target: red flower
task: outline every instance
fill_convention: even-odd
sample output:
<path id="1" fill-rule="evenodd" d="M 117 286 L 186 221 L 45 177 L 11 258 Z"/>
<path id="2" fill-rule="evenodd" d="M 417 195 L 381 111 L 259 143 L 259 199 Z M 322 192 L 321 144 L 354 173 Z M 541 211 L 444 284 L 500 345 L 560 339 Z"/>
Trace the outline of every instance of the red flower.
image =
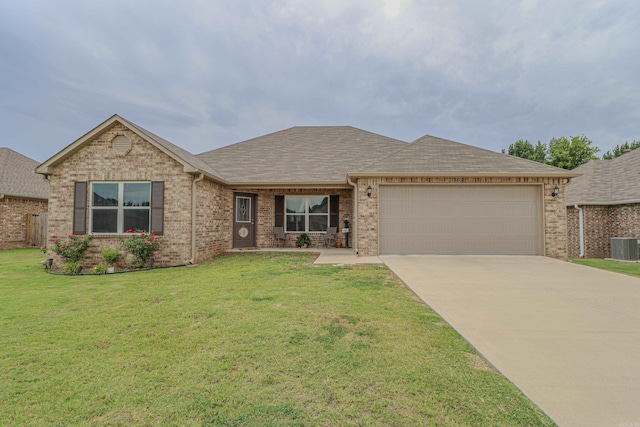
<path id="1" fill-rule="evenodd" d="M 140 237 L 145 237 L 145 233 L 141 233 Z"/>
<path id="2" fill-rule="evenodd" d="M 134 232 L 130 229 L 126 230 L 126 233 L 130 233 Z"/>

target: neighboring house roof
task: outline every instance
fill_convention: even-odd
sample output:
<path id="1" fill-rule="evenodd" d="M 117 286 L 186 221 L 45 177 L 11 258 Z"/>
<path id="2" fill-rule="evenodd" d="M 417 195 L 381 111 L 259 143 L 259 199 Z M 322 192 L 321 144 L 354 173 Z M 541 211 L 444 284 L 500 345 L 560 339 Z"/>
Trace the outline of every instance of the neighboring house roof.
<path id="1" fill-rule="evenodd" d="M 536 162 L 471 146 L 440 138 L 427 135 L 411 143 L 399 150 L 357 172 L 353 171 L 352 176 L 365 175 L 396 175 L 465 176 L 549 176 L 569 178 L 578 175 L 573 172 Z"/>
<path id="2" fill-rule="evenodd" d="M 359 170 L 376 159 L 384 157 L 405 147 L 409 143 L 348 126 L 304 126 L 294 127 L 203 153 L 197 156 L 218 171 L 230 182 L 246 185 L 252 184 L 263 185 L 301 184 L 347 184 L 347 173 Z"/>
<path id="3" fill-rule="evenodd" d="M 577 173 L 582 173 L 581 177 L 573 179 L 566 189 L 566 205 L 583 205 L 581 204 L 596 205 L 603 205 L 633 203 L 640 203 L 640 149 L 637 149 L 611 160 L 593 160 L 573 170 Z"/>
<path id="4" fill-rule="evenodd" d="M 8 148 L 0 148 L 0 195 L 38 199 L 48 199 L 49 187 L 47 182 L 39 175 L 35 173 L 38 162 Z"/>
<path id="5" fill-rule="evenodd" d="M 117 115 L 114 115 L 86 134 L 69 145 L 61 151 L 37 167 L 36 172 L 46 175 L 52 173 L 52 168 L 76 152 L 91 138 L 103 131 L 116 122 L 121 123 L 142 138 L 178 162 L 183 165 L 184 171 L 188 173 L 203 173 L 209 177 L 219 181 L 225 182 L 222 176 L 211 167 L 202 161 L 196 156 L 160 137 L 133 123 Z"/>

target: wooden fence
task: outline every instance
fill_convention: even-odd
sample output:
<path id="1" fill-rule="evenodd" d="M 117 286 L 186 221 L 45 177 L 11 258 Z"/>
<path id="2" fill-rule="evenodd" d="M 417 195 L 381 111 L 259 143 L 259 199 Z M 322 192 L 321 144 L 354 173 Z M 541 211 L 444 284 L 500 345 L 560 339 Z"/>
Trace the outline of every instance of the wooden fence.
<path id="1" fill-rule="evenodd" d="M 27 214 L 27 245 L 34 247 L 41 247 L 47 245 L 47 232 L 48 216 L 45 212 L 40 214 Z"/>

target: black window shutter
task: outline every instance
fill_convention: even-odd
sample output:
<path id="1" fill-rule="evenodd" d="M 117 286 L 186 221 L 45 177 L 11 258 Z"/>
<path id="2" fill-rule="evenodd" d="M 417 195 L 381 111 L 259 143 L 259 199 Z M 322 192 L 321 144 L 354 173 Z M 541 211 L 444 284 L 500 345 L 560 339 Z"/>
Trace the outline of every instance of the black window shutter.
<path id="1" fill-rule="evenodd" d="M 330 195 L 330 222 L 329 227 L 335 227 L 339 230 L 339 195 Z"/>
<path id="2" fill-rule="evenodd" d="M 150 228 L 156 235 L 162 235 L 164 230 L 163 228 L 164 210 L 164 181 L 153 181 L 151 184 L 151 221 Z"/>
<path id="3" fill-rule="evenodd" d="M 275 221 L 274 226 L 279 227 L 284 227 L 284 222 L 285 197 L 282 195 L 275 195 Z"/>
<path id="4" fill-rule="evenodd" d="M 73 234 L 79 235 L 83 235 L 87 233 L 86 226 L 87 186 L 87 182 L 75 182 L 74 191 L 74 200 L 73 223 Z"/>

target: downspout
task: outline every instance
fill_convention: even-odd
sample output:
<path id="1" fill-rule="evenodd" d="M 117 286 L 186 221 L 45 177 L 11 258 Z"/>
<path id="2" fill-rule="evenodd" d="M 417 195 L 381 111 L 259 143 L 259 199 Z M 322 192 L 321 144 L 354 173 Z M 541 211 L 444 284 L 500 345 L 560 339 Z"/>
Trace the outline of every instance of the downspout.
<path id="1" fill-rule="evenodd" d="M 193 180 L 192 185 L 192 215 L 191 222 L 192 220 L 191 241 L 191 258 L 189 263 L 194 265 L 196 253 L 196 234 L 197 230 L 196 223 L 196 184 L 204 179 L 204 173 L 200 173 L 199 177 Z"/>
<path id="2" fill-rule="evenodd" d="M 355 251 L 356 255 L 358 255 L 358 238 L 357 234 L 358 218 L 358 197 L 357 184 L 353 182 L 349 176 L 347 176 L 347 180 L 348 184 L 354 187 L 354 215 L 352 228 L 353 227 L 356 233 L 352 233 L 352 244 Z"/>
<path id="3" fill-rule="evenodd" d="M 580 208 L 577 204 L 573 206 L 579 211 L 579 232 L 580 250 L 579 257 L 582 258 L 584 257 L 584 221 L 583 210 L 584 209 Z"/>

